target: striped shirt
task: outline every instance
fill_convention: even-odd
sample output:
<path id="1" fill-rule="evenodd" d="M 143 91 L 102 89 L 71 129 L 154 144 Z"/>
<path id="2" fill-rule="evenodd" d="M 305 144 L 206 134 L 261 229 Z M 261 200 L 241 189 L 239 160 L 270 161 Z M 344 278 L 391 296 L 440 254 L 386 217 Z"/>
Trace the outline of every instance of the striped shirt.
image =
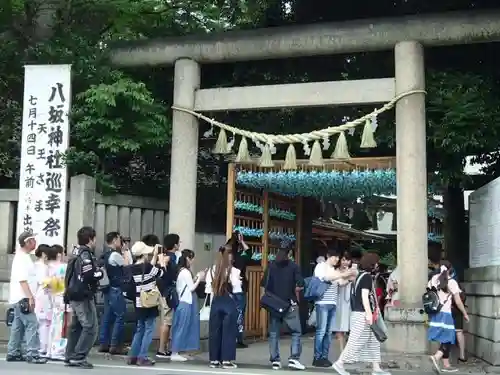
<path id="1" fill-rule="evenodd" d="M 140 295 L 141 291 L 150 291 L 156 287 L 157 287 L 156 279 L 162 277 L 164 272 L 163 269 L 152 265 L 148 262 L 144 263 L 137 263 L 131 266 L 132 273 L 135 285 L 136 291 L 135 306 L 139 309 L 148 310 L 151 308 L 143 308 L 141 302 Z M 158 311 L 158 307 L 154 307 L 155 310 Z"/>
<path id="2" fill-rule="evenodd" d="M 334 281 L 329 283 L 328 281 L 329 285 L 321 299 L 318 300 L 314 303 L 319 304 L 327 304 L 332 305 L 330 304 L 336 305 L 338 300 L 338 293 L 339 287 L 338 282 Z M 335 269 L 326 263 L 328 262 L 324 262 L 316 265 L 314 272 L 314 276 L 325 282 L 325 278 L 328 272 L 331 270 Z"/>

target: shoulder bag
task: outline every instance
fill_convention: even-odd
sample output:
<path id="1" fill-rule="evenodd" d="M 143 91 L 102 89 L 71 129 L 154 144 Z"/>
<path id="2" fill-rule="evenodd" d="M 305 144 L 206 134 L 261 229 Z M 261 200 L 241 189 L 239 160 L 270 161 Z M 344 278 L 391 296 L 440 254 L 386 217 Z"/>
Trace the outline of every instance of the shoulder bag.
<path id="1" fill-rule="evenodd" d="M 264 288 L 264 293 L 260 300 L 260 307 L 268 311 L 272 315 L 281 318 L 285 316 L 290 308 L 291 304 L 290 301 L 286 301 L 282 299 L 273 293 L 268 290 L 269 278 L 272 271 L 272 265 L 268 267 L 266 282 Z"/>
<path id="2" fill-rule="evenodd" d="M 379 305 L 377 299 L 375 289 L 372 283 L 372 292 L 374 295 L 375 302 L 374 303 L 375 307 L 374 309 L 372 323 L 370 327 L 376 339 L 381 343 L 385 342 L 387 339 L 387 328 L 385 322 L 381 313 Z"/>
<path id="3" fill-rule="evenodd" d="M 155 280 L 155 285 L 152 289 L 147 291 L 143 290 L 143 285 L 141 285 L 141 290 L 139 295 L 142 308 L 151 308 L 158 307 L 160 304 L 161 294 L 157 286 Z M 141 283 L 144 283 L 144 278 L 146 263 L 142 263 L 142 270 Z"/>

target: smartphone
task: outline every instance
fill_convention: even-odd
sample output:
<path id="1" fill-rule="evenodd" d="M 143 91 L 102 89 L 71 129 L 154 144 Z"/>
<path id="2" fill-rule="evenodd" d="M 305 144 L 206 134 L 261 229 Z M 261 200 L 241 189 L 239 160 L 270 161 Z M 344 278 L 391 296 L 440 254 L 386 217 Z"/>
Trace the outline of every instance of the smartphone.
<path id="1" fill-rule="evenodd" d="M 162 245 L 157 245 L 158 253 L 159 254 L 163 253 L 163 249 L 164 249 Z"/>
<path id="2" fill-rule="evenodd" d="M 358 268 L 358 264 L 357 263 L 353 263 L 352 266 L 352 268 L 353 270 L 357 270 Z"/>

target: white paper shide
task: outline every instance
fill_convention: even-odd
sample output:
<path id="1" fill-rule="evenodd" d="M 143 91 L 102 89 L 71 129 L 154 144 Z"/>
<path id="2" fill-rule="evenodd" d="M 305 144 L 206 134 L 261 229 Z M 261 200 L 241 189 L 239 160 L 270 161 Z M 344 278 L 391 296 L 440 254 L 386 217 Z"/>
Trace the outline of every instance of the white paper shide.
<path id="1" fill-rule="evenodd" d="M 67 171 L 63 158 L 69 143 L 69 117 L 71 94 L 71 65 L 33 65 L 25 67 L 24 99 L 23 106 L 22 137 L 19 190 L 19 202 L 17 216 L 17 235 L 26 230 L 30 230 L 37 234 L 37 242 L 51 245 L 58 244 L 64 246 L 64 242 L 66 227 Z"/>

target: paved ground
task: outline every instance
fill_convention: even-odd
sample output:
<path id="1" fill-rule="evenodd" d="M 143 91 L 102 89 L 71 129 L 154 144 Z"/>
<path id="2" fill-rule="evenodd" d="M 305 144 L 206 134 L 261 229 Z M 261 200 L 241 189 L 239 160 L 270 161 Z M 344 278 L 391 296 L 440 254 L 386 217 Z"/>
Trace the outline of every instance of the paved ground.
<path id="1" fill-rule="evenodd" d="M 268 347 L 266 342 L 250 343 L 250 348 L 238 350 L 237 356 L 238 370 L 215 370 L 207 367 L 208 353 L 199 353 L 195 355 L 195 360 L 184 363 L 171 363 L 167 360 L 158 361 L 155 367 L 149 368 L 141 368 L 140 371 L 148 371 L 152 374 L 179 375 L 210 374 L 215 375 L 268 375 L 275 372 L 269 368 Z M 430 365 L 426 356 L 397 355 L 384 353 L 383 358 L 384 365 L 396 375 L 405 375 L 416 374 L 431 375 L 432 373 Z M 3 362 L 3 354 L 0 363 L 0 375 L 38 375 L 43 372 L 51 375 L 74 374 L 85 370 L 64 367 L 62 363 L 51 362 L 45 365 L 31 365 L 24 363 L 11 363 Z M 97 375 L 130 375 L 140 369 L 134 366 L 125 366 L 125 357 L 115 356 L 111 357 L 98 354 L 92 352 L 90 360 L 95 366 L 91 373 Z M 312 339 L 306 336 L 303 341 L 303 352 L 301 360 L 307 367 L 305 374 L 330 373 L 334 374 L 333 370 L 312 368 Z M 457 375 L 472 374 L 498 373 L 498 370 L 476 360 L 471 360 L 468 364 L 460 366 Z M 284 363 L 289 353 L 289 339 L 282 339 L 281 346 L 281 354 Z M 349 368 L 353 374 L 368 374 L 371 370 L 366 366 L 362 365 Z M 334 346 L 331 351 L 330 359 L 334 360 L 337 356 L 339 348 Z M 284 371 L 290 372 L 294 370 L 284 369 Z"/>

